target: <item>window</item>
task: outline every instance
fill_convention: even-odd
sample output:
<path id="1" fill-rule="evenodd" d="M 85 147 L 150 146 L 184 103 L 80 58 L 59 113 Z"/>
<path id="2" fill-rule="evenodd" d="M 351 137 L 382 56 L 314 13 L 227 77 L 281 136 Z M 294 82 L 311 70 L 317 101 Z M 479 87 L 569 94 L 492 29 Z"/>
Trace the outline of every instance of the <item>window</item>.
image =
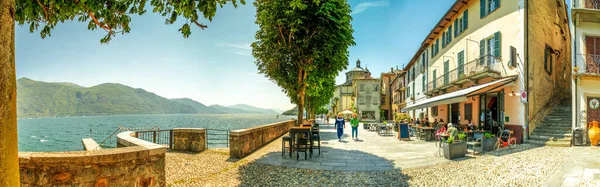
<path id="1" fill-rule="evenodd" d="M 468 27 L 468 9 L 464 11 L 462 17 L 455 19 L 454 24 L 455 29 L 454 30 L 454 37 L 457 37 L 465 31 Z"/>
<path id="2" fill-rule="evenodd" d="M 365 101 L 363 96 L 359 96 L 358 99 L 359 106 L 360 105 L 364 105 Z"/>
<path id="3" fill-rule="evenodd" d="M 375 112 L 373 111 L 363 111 L 362 114 L 361 119 L 375 119 Z"/>
<path id="4" fill-rule="evenodd" d="M 483 18 L 490 14 L 499 8 L 501 0 L 480 0 L 480 18 Z"/>
<path id="5" fill-rule="evenodd" d="M 373 91 L 379 91 L 378 88 L 379 86 L 378 85 L 374 85 L 374 87 Z"/>
<path id="6" fill-rule="evenodd" d="M 437 79 L 436 74 L 436 70 L 433 70 L 432 76 L 433 74 L 432 78 L 433 77 L 432 81 L 433 87 L 433 89 L 436 89 L 436 77 Z"/>
<path id="7" fill-rule="evenodd" d="M 481 40 L 480 43 L 480 65 L 490 65 L 495 62 L 493 57 L 488 59 L 484 58 L 487 54 L 489 57 L 493 56 L 497 58 L 501 58 L 501 32 L 497 32 L 493 34 L 495 35 L 490 36 L 487 38 Z"/>
<path id="8" fill-rule="evenodd" d="M 409 98 L 410 96 L 410 87 L 407 87 L 406 92 L 406 97 Z"/>
<path id="9" fill-rule="evenodd" d="M 373 97 L 372 100 L 372 104 L 374 105 L 378 105 L 379 103 L 378 102 L 378 98 L 377 97 Z M 382 99 L 384 99 L 383 97 Z"/>
<path id="10" fill-rule="evenodd" d="M 426 76 L 422 76 L 422 91 L 424 92 L 425 91 L 426 83 Z"/>
<path id="11" fill-rule="evenodd" d="M 553 63 L 552 54 L 551 54 L 553 49 L 549 46 L 547 44 L 544 53 L 544 68 L 548 74 L 552 74 L 552 69 Z"/>
<path id="12" fill-rule="evenodd" d="M 458 64 L 458 72 L 459 80 L 461 77 L 461 75 L 464 75 L 464 51 L 462 51 L 457 54 Z"/>
<path id="13" fill-rule="evenodd" d="M 444 84 L 448 84 L 449 82 L 449 60 L 448 60 L 444 62 Z"/>
<path id="14" fill-rule="evenodd" d="M 442 35 L 442 48 L 445 48 L 446 46 L 447 39 L 446 36 L 446 32 L 443 32 Z"/>
<path id="15" fill-rule="evenodd" d="M 592 54 L 599 55 L 600 53 L 600 37 L 598 37 L 586 36 L 586 49 L 585 49 L 587 54 Z"/>
<path id="16" fill-rule="evenodd" d="M 472 105 L 470 102 L 469 104 L 465 104 L 464 108 L 465 107 L 464 119 L 467 120 L 472 120 Z"/>
<path id="17" fill-rule="evenodd" d="M 432 118 L 433 117 L 437 117 L 438 115 L 438 106 L 433 106 L 435 107 L 431 107 Z"/>
<path id="18" fill-rule="evenodd" d="M 359 85 L 360 91 L 365 91 L 365 85 L 364 84 L 361 84 Z"/>

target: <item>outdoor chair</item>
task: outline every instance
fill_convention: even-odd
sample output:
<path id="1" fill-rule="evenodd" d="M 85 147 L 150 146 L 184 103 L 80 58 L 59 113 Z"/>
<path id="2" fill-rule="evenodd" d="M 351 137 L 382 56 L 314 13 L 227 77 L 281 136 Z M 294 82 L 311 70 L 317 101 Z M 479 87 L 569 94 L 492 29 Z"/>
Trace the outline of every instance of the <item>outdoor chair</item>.
<path id="1" fill-rule="evenodd" d="M 483 152 L 482 140 L 483 138 L 483 133 L 478 132 L 473 134 L 473 140 L 475 141 L 467 142 L 467 153 L 468 151 L 468 147 L 471 146 L 472 148 L 472 154 L 475 155 L 476 153 L 476 147 L 481 147 L 479 153 Z"/>
<path id="2" fill-rule="evenodd" d="M 282 141 L 282 156 L 284 156 L 287 148 L 288 149 L 291 147 L 285 145 L 288 144 L 291 142 L 291 137 L 289 136 L 283 136 Z"/>
<path id="3" fill-rule="evenodd" d="M 308 153 L 310 150 L 310 143 L 308 139 L 309 138 L 298 138 L 297 142 L 294 145 L 294 150 L 296 151 L 297 161 L 299 158 L 299 152 L 304 152 L 305 156 L 305 160 L 307 160 L 308 154 Z"/>
<path id="4" fill-rule="evenodd" d="M 418 139 L 423 140 L 424 140 L 426 136 L 423 129 L 421 128 L 417 128 L 417 133 Z"/>
<path id="5" fill-rule="evenodd" d="M 319 153 L 320 156 L 321 147 L 320 144 L 320 138 L 319 134 L 313 134 L 312 137 L 311 141 L 313 142 L 311 142 L 312 146 L 311 144 L 312 149 L 318 149 Z M 317 144 L 315 146 L 315 140 Z M 312 154 L 312 151 L 311 152 Z"/>

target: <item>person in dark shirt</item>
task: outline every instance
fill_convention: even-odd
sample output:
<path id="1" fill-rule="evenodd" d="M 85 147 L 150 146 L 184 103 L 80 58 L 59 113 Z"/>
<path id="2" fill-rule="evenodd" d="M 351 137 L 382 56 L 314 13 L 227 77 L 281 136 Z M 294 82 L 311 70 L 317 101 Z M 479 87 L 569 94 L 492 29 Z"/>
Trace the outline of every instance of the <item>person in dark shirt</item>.
<path id="1" fill-rule="evenodd" d="M 342 113 L 338 113 L 338 115 L 335 122 L 335 126 L 337 131 L 338 141 L 341 141 L 341 137 L 342 137 L 345 126 L 345 121 Z"/>

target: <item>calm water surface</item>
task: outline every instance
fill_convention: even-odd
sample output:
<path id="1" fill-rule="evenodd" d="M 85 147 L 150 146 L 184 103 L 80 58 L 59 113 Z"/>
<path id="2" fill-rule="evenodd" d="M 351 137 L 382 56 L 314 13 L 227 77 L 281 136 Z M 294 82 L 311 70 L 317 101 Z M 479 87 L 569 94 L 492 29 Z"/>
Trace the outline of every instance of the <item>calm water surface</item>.
<path id="1" fill-rule="evenodd" d="M 84 150 L 80 139 L 91 137 L 96 141 L 100 143 L 111 134 L 120 126 L 127 127 L 149 127 L 158 126 L 162 129 L 168 129 L 185 127 L 194 128 L 229 129 L 235 130 L 287 120 L 292 118 L 286 116 L 270 114 L 265 115 L 245 114 L 166 114 L 162 115 L 133 115 L 111 116 L 71 117 L 27 119 L 18 119 L 19 147 L 19 151 L 33 151 L 37 152 L 46 151 L 69 151 Z"/>

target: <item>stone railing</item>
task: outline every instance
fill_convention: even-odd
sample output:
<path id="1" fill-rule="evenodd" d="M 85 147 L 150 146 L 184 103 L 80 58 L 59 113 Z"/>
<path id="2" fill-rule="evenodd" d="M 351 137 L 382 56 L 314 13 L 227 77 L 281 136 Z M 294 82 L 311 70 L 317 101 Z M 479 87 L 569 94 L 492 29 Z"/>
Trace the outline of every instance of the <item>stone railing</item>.
<path id="1" fill-rule="evenodd" d="M 200 152 L 206 149 L 206 130 L 203 128 L 174 128 L 173 131 L 173 150 L 178 151 L 185 151 Z"/>
<path id="2" fill-rule="evenodd" d="M 166 186 L 165 175 L 165 147 L 138 139 L 134 137 L 134 132 L 128 131 L 117 134 L 118 148 L 89 151 L 57 152 L 19 152 L 19 162 L 21 182 L 21 186 Z"/>
<path id="3" fill-rule="evenodd" d="M 286 121 L 270 124 L 249 128 L 248 129 L 234 130 L 230 132 L 230 156 L 236 158 L 240 158 L 245 156 L 267 144 L 272 141 L 289 132 L 289 131 L 296 121 L 292 120 Z"/>

